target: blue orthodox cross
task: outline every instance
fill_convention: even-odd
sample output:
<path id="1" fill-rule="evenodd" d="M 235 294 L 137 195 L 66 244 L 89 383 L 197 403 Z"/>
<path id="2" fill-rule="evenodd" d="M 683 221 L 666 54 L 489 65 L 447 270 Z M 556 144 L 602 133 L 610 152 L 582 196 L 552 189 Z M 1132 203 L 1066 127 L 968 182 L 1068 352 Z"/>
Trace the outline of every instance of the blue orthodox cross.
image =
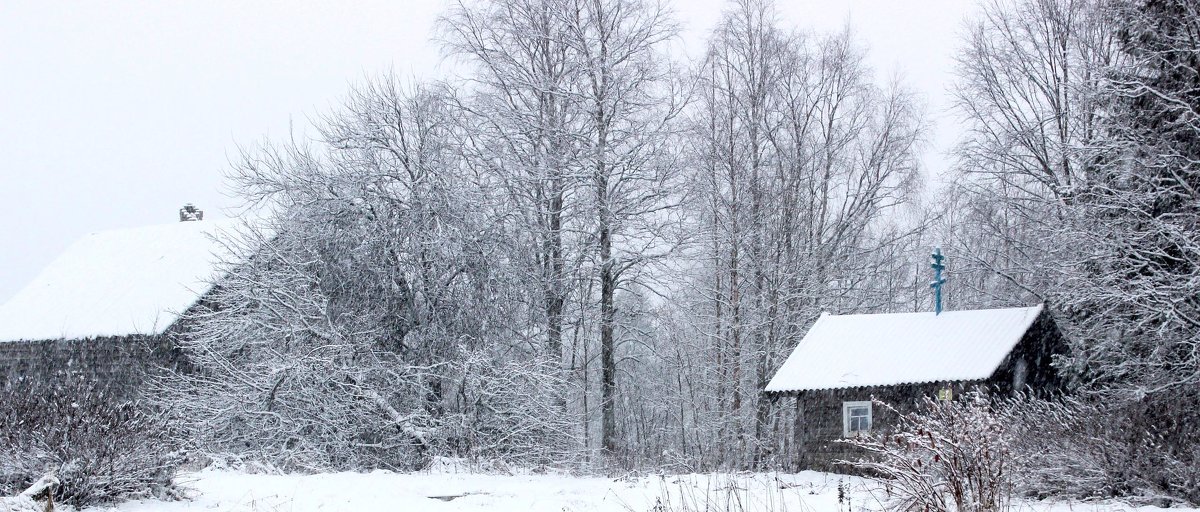
<path id="1" fill-rule="evenodd" d="M 935 279 L 929 284 L 933 288 L 935 293 L 935 315 L 939 314 L 942 310 L 942 287 L 946 281 L 942 276 L 942 271 L 946 268 L 942 262 L 945 257 L 941 252 L 940 247 L 934 249 L 932 256 L 934 263 L 930 266 L 935 272 Z"/>

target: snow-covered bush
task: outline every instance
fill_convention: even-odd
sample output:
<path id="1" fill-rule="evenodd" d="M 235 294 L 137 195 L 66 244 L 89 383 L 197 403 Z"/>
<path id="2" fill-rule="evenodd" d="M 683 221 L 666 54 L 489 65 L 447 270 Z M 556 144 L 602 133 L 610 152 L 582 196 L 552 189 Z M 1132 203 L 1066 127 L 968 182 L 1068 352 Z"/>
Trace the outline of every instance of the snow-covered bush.
<path id="1" fill-rule="evenodd" d="M 548 460 L 547 453 L 579 438 L 553 427 L 564 422 L 560 361 L 547 354 L 526 322 L 540 312 L 530 308 L 526 274 L 512 265 L 521 249 L 487 209 L 489 195 L 462 177 L 454 130 L 457 122 L 451 100 L 433 89 L 405 90 L 394 77 L 368 82 L 322 124 L 323 139 L 311 145 L 268 145 L 246 154 L 230 175 L 247 202 L 273 212 L 238 239 L 232 252 L 247 257 L 231 260 L 205 303 L 188 311 L 178 342 L 190 368 L 158 379 L 156 399 L 175 415 L 181 442 L 205 455 L 288 471 L 409 470 L 425 467 L 434 456 L 478 456 Z"/>
<path id="2" fill-rule="evenodd" d="M 14 496 L 0 496 L 0 510 L 7 512 L 54 512 L 53 490 L 59 483 L 58 479 L 51 473 L 42 477 L 25 490 Z M 45 505 L 38 502 L 44 499 Z"/>
<path id="3" fill-rule="evenodd" d="M 1022 467 L 1015 481 L 1018 492 L 1029 497 L 1078 499 L 1119 497 L 1137 503 L 1160 503 L 1174 501 L 1200 502 L 1200 434 L 1195 427 L 1200 418 L 1196 398 L 1187 393 L 1173 396 L 1148 396 L 1135 400 L 1119 397 L 1070 397 L 1053 400 L 1013 399 L 998 408 L 1005 422 L 1022 435 L 1014 438 L 1013 449 L 1022 461 Z"/>
<path id="4" fill-rule="evenodd" d="M 843 462 L 865 472 L 883 478 L 893 509 L 908 512 L 994 512 L 1006 510 L 1013 490 L 1013 473 L 1021 462 L 1011 448 L 1013 434 L 1000 417 L 993 412 L 985 396 L 973 393 L 960 400 L 940 401 L 925 397 L 917 410 L 901 414 L 889 405 L 877 401 L 876 405 L 889 409 L 898 419 L 893 429 L 871 433 L 843 441 L 868 453 L 860 460 Z"/>
<path id="5" fill-rule="evenodd" d="M 974 394 L 964 401 L 943 402 L 926 399 L 917 411 L 899 416 L 899 423 L 891 432 L 880 432 L 846 441 L 867 451 L 869 456 L 850 465 L 885 478 L 899 508 L 938 511 L 989 511 L 1003 509 L 1010 494 L 1034 498 L 1088 499 L 1117 497 L 1137 503 L 1200 502 L 1200 432 L 1193 427 L 1200 422 L 1200 399 L 1188 392 L 1164 391 L 1159 394 L 1134 398 L 1112 395 L 1043 399 L 1026 396 L 998 399 Z"/>
<path id="6" fill-rule="evenodd" d="M 159 419 L 145 410 L 139 402 L 117 398 L 83 380 L 71 380 L 43 386 L 15 383 L 0 389 L 0 496 L 17 494 L 48 473 L 54 472 L 60 483 L 55 490 L 54 501 L 80 506 L 145 496 L 165 497 L 171 489 L 171 479 L 181 460 L 166 442 L 165 426 Z"/>
<path id="7" fill-rule="evenodd" d="M 545 358 L 532 358 L 522 361 L 497 362 L 494 356 L 473 352 L 454 365 L 454 399 L 450 404 L 449 415 L 442 430 L 442 453 L 471 459 L 509 462 L 525 466 L 563 466 L 572 461 L 564 459 L 572 453 L 571 439 L 574 419 L 563 411 L 565 385 L 556 375 L 555 363 Z"/>

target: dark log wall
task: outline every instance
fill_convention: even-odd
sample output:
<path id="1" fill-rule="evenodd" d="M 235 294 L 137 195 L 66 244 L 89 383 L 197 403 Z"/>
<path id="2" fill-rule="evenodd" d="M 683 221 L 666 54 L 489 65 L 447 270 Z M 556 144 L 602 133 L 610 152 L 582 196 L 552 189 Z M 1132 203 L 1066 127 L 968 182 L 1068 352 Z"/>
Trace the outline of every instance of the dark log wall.
<path id="1" fill-rule="evenodd" d="M 121 396 L 129 396 L 140 388 L 148 372 L 165 367 L 177 367 L 183 359 L 165 341 L 167 336 L 127 336 L 123 337 L 105 337 L 80 340 L 55 340 L 0 342 L 0 387 L 16 385 L 37 387 L 75 380 L 82 380 L 89 386 Z"/>
<path id="2" fill-rule="evenodd" d="M 1067 389 L 1067 381 L 1054 365 L 1056 356 L 1064 356 L 1068 354 L 1068 347 L 1051 316 L 1043 312 L 1026 333 L 1022 339 L 987 382 L 990 388 L 999 393 L 1009 394 L 1017 391 L 1030 392 L 1040 395 L 1059 394 Z"/>
<path id="3" fill-rule="evenodd" d="M 834 462 L 838 460 L 855 460 L 863 455 L 848 445 L 836 441 L 843 437 L 843 402 L 881 400 L 895 409 L 895 413 L 876 404 L 872 408 L 872 429 L 886 428 L 895 423 L 895 415 L 912 411 L 923 396 L 936 396 L 939 389 L 949 386 L 956 397 L 977 386 L 981 381 L 970 382 L 910 384 L 896 386 L 866 387 L 799 392 L 796 396 L 797 417 L 795 446 L 798 456 L 795 465 L 796 470 L 807 469 L 824 471 L 847 472 L 848 468 Z"/>

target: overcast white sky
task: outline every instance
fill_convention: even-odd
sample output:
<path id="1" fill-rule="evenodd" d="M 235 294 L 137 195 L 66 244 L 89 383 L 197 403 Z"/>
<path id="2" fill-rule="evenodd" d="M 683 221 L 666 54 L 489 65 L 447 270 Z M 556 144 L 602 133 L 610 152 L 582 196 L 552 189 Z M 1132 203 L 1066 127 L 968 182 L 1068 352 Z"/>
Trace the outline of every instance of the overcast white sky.
<path id="1" fill-rule="evenodd" d="M 401 74 L 428 77 L 444 75 L 437 46 L 429 41 L 434 20 L 447 4 L 445 0 L 407 1 L 86 1 L 74 2 L 6 0 L 0 2 L 0 304 L 13 295 L 75 240 L 93 231 L 174 222 L 181 204 L 193 201 L 215 219 L 237 200 L 226 196 L 222 175 L 238 146 L 287 136 L 292 125 L 301 130 L 311 116 L 330 110 L 353 81 L 391 69 Z M 839 30 L 848 23 L 870 51 L 869 60 L 882 77 L 897 72 L 924 97 L 934 128 L 925 162 L 929 172 L 936 175 L 946 167 L 944 153 L 954 141 L 955 125 L 945 112 L 954 54 L 964 18 L 976 9 L 972 0 L 779 0 L 783 23 L 818 33 Z M 723 0 L 673 0 L 674 8 L 686 30 L 681 42 L 693 56 L 702 53 L 704 38 L 726 5 Z"/>

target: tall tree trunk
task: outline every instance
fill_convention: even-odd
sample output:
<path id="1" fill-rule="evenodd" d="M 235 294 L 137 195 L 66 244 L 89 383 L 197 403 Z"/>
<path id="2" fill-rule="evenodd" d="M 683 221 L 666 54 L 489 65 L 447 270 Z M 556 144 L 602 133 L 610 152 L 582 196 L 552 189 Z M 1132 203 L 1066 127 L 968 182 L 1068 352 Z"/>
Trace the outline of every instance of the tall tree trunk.
<path id="1" fill-rule="evenodd" d="M 614 298 L 616 283 L 611 252 L 611 221 L 605 201 L 608 183 L 603 174 L 598 174 L 597 186 L 601 197 L 601 205 L 599 219 L 599 253 L 601 261 L 601 328 L 602 401 L 603 447 L 607 453 L 615 453 L 617 449 L 616 437 L 615 396 L 615 379 L 616 375 L 614 330 L 615 314 Z M 598 165 L 598 173 L 603 172 L 603 163 Z"/>
<path id="2" fill-rule="evenodd" d="M 557 360 L 562 357 L 563 314 L 565 306 L 564 292 L 566 287 L 564 276 L 565 265 L 564 260 L 562 233 L 563 179 L 558 175 L 551 180 L 548 220 L 549 231 L 547 239 L 547 267 L 548 274 L 545 304 L 548 337 L 547 348 L 548 354 Z"/>

